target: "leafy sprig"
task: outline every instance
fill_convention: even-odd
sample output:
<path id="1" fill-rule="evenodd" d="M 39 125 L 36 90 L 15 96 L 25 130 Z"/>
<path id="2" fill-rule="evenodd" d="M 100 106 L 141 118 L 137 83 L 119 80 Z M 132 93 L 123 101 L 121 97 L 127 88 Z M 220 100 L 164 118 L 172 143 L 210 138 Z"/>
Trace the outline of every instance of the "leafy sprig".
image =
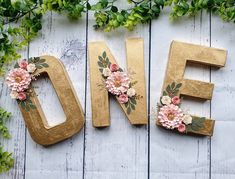
<path id="1" fill-rule="evenodd" d="M 173 82 L 171 84 L 167 85 L 166 90 L 163 91 L 163 96 L 168 96 L 173 97 L 177 95 L 181 86 L 182 86 L 182 83 L 175 84 L 177 83 Z"/>
<path id="2" fill-rule="evenodd" d="M 12 155 L 13 154 L 6 151 L 5 152 L 2 146 L 0 146 L 0 174 L 4 172 L 5 172 L 9 171 L 12 167 L 14 163 L 14 160 L 12 156 Z M 11 136 L 7 127 L 6 126 L 6 121 L 10 118 L 11 114 L 11 113 L 8 112 L 1 108 L 0 109 L 0 135 L 4 138 L 9 139 Z"/>
<path id="3" fill-rule="evenodd" d="M 0 147 L 0 174 L 4 172 L 6 172 L 10 170 L 13 166 L 14 163 L 14 159 L 12 157 L 12 153 L 10 153 L 6 151 L 4 151 L 3 147 Z"/>
<path id="4" fill-rule="evenodd" d="M 1 108 L 0 109 L 0 135 L 5 138 L 7 138 L 7 139 L 11 137 L 11 136 L 7 127 L 6 128 L 6 123 L 9 119 L 11 115 L 12 114 L 8 112 Z"/>

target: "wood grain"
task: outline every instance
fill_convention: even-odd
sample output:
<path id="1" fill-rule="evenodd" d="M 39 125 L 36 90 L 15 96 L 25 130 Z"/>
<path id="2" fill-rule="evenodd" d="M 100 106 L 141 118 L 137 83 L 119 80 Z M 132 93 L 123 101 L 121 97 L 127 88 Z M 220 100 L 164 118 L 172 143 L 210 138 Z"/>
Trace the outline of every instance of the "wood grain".
<path id="1" fill-rule="evenodd" d="M 214 97 L 211 104 L 211 110 L 212 118 L 216 119 L 216 125 L 214 137 L 212 138 L 211 145 L 212 150 L 211 151 L 211 178 L 216 179 L 224 178 L 225 179 L 231 179 L 235 177 L 235 168 L 233 167 L 235 163 L 234 157 L 235 143 L 234 137 L 235 125 L 234 114 L 235 86 L 235 82 L 234 78 L 235 74 L 235 60 L 234 62 L 235 54 L 235 48 L 234 44 L 235 32 L 231 29 L 234 29 L 234 24 L 225 23 L 220 21 L 218 17 L 213 17 L 211 21 L 212 30 L 211 32 L 212 36 L 212 40 L 211 42 L 212 46 L 216 46 L 222 48 L 226 48 L 228 51 L 228 57 L 226 67 L 220 70 L 212 69 L 211 80 L 215 84 Z"/>
<path id="2" fill-rule="evenodd" d="M 105 127 L 110 125 L 109 104 L 109 93 L 105 88 L 103 84 L 103 78 L 102 74 L 99 70 L 98 61 L 98 57 L 105 51 L 110 62 L 118 64 L 107 45 L 103 42 L 89 42 L 89 51 L 90 73 L 91 92 L 92 112 L 92 119 L 94 127 Z M 124 104 L 122 104 L 117 100 L 120 105 L 125 113 L 131 124 L 138 125 L 147 124 L 147 109 L 146 92 L 144 70 L 144 53 L 143 55 L 144 44 L 143 39 L 132 38 L 132 39 L 126 39 L 127 69 L 135 73 L 132 75 L 133 81 L 137 81 L 137 83 L 134 87 L 138 95 L 142 96 L 142 98 L 138 99 L 134 110 L 129 114 L 127 113 L 127 109 Z"/>
<path id="3" fill-rule="evenodd" d="M 218 67 L 223 67 L 226 61 L 227 53 L 225 50 L 213 48 L 181 42 L 173 41 L 171 44 L 168 62 L 165 79 L 163 87 L 163 90 L 165 90 L 167 86 L 173 82 L 182 83 L 182 86 L 177 96 L 186 96 L 203 99 L 207 100 L 212 98 L 212 96 L 214 85 L 210 83 L 186 79 L 184 79 L 184 75 L 187 63 L 189 61 L 193 63 L 198 63 Z M 201 128 L 197 131 L 191 131 L 187 133 L 189 134 L 206 135 L 211 136 L 213 135 L 214 125 L 214 121 L 210 119 L 206 119 L 205 123 L 203 128 Z M 157 121 L 157 125 L 161 127 L 161 124 Z"/>

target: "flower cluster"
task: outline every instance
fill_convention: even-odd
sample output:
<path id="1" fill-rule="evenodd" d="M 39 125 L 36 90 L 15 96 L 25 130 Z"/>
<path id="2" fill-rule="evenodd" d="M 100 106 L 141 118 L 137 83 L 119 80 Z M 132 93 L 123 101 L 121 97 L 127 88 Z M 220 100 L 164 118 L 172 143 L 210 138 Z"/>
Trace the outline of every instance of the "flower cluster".
<path id="1" fill-rule="evenodd" d="M 187 132 L 187 125 L 188 125 L 192 124 L 193 118 L 193 117 L 189 115 L 184 113 L 182 109 L 180 107 L 181 100 L 176 94 L 179 89 L 181 85 L 182 84 L 175 85 L 175 83 L 171 84 L 173 85 L 168 85 L 168 87 L 166 91 L 164 91 L 164 95 L 161 98 L 160 102 L 161 102 L 158 114 L 158 122 L 164 127 L 168 129 L 176 129 L 180 132 L 183 133 Z M 169 93 L 170 95 L 170 96 L 168 95 Z"/>
<path id="2" fill-rule="evenodd" d="M 128 102 L 128 100 L 136 95 L 136 92 L 134 88 L 130 88 L 131 81 L 127 73 L 122 71 L 117 64 L 110 64 L 110 66 L 103 69 L 102 73 L 105 78 L 106 78 L 105 83 L 106 89 L 112 94 L 118 96 L 118 98 L 119 102 L 123 104 Z"/>
<path id="3" fill-rule="evenodd" d="M 29 60 L 24 59 L 15 64 L 14 69 L 10 71 L 6 78 L 6 82 L 11 91 L 10 95 L 12 99 L 16 99 L 19 104 L 20 104 L 22 108 L 28 111 L 31 109 L 35 109 L 36 107 L 30 99 L 31 93 L 32 95 L 32 90 L 30 90 L 32 80 L 36 80 L 36 78 L 35 71 L 44 67 L 46 68 L 50 66 L 46 63 L 46 60 L 39 57 L 34 57 L 32 58 L 27 59 Z"/>
<path id="4" fill-rule="evenodd" d="M 117 64 L 113 63 L 110 62 L 108 57 L 105 51 L 101 54 L 103 55 L 98 56 L 98 61 L 97 63 L 99 67 L 99 71 L 101 72 L 104 79 L 104 86 L 107 90 L 107 91 L 116 96 L 120 103 L 125 105 L 126 111 L 128 115 L 132 112 L 131 111 L 136 109 L 137 101 L 138 100 L 144 97 L 136 94 L 136 90 L 132 87 L 138 82 L 136 81 L 131 81 L 131 78 L 132 72 L 128 73 L 124 72 L 122 68 L 120 68 Z"/>
<path id="5" fill-rule="evenodd" d="M 6 81 L 8 85 L 11 90 L 10 97 L 11 95 L 11 98 L 20 100 L 21 101 L 26 100 L 26 93 L 25 91 L 29 88 L 30 82 L 31 84 L 32 79 L 34 79 L 32 74 L 33 74 L 36 69 L 36 68 L 35 64 L 31 63 L 27 63 L 29 62 L 25 59 L 22 60 L 17 63 L 17 67 L 10 71 L 6 79 Z"/>

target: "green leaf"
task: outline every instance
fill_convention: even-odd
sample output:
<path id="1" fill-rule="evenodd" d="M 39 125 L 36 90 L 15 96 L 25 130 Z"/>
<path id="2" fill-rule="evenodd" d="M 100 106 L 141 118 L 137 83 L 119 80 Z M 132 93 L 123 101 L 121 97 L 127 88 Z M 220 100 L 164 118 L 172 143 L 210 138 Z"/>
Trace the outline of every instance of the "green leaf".
<path id="1" fill-rule="evenodd" d="M 131 112 L 131 108 L 129 106 L 127 109 L 127 114 L 129 115 Z"/>
<path id="2" fill-rule="evenodd" d="M 174 89 L 175 87 L 175 83 L 174 81 L 171 85 L 171 89 Z"/>
<path id="3" fill-rule="evenodd" d="M 104 66 L 102 65 L 104 64 L 99 61 L 98 62 L 98 66 L 103 68 Z"/>
<path id="4" fill-rule="evenodd" d="M 167 96 L 168 95 L 166 91 L 163 91 L 163 96 Z"/>
<path id="5" fill-rule="evenodd" d="M 101 56 L 98 56 L 98 58 L 102 63 L 103 59 Z"/>
<path id="6" fill-rule="evenodd" d="M 47 63 L 43 63 L 42 66 L 46 68 L 50 67 L 49 66 Z"/>
<path id="7" fill-rule="evenodd" d="M 137 103 L 135 98 L 131 98 L 129 99 L 132 104 L 136 105 Z"/>
<path id="8" fill-rule="evenodd" d="M 176 86 L 177 90 L 178 89 L 182 86 L 182 83 L 178 83 Z"/>
<path id="9" fill-rule="evenodd" d="M 106 57 L 106 52 L 104 51 L 102 55 L 103 59 L 107 58 Z"/>
<path id="10" fill-rule="evenodd" d="M 134 110 L 135 110 L 135 105 L 131 104 L 131 109 Z"/>
<path id="11" fill-rule="evenodd" d="M 118 8 L 116 6 L 112 6 L 111 9 L 112 12 L 118 12 Z"/>

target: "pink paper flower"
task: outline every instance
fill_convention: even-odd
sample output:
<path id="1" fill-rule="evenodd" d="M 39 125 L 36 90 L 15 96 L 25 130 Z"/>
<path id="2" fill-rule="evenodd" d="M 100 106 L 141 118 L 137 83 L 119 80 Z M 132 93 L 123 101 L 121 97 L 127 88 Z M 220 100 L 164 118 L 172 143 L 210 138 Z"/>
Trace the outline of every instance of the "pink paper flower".
<path id="1" fill-rule="evenodd" d="M 110 66 L 110 70 L 113 72 L 118 71 L 119 70 L 119 66 L 116 64 L 111 64 Z"/>
<path id="2" fill-rule="evenodd" d="M 28 63 L 26 59 L 24 59 L 18 62 L 19 67 L 26 70 L 28 65 Z"/>
<path id="3" fill-rule="evenodd" d="M 186 126 L 184 124 L 180 124 L 178 128 L 178 131 L 181 133 L 185 133 L 186 129 Z"/>
<path id="4" fill-rule="evenodd" d="M 25 70 L 20 68 L 16 68 L 12 70 L 11 70 L 8 75 L 6 79 L 6 81 L 10 89 L 14 91 L 21 92 L 27 89 L 31 82 L 31 75 Z"/>
<path id="5" fill-rule="evenodd" d="M 122 104 L 129 102 L 128 101 L 128 96 L 125 94 L 121 94 L 118 98 L 119 102 Z"/>
<path id="6" fill-rule="evenodd" d="M 26 94 L 24 92 L 20 92 L 18 95 L 18 99 L 22 101 L 26 99 Z"/>
<path id="7" fill-rule="evenodd" d="M 105 83 L 106 85 L 107 90 L 111 93 L 115 95 L 120 95 L 126 92 L 129 88 L 130 83 L 130 79 L 126 73 L 124 72 L 116 71 L 118 72 L 115 72 L 111 73 L 111 74 L 107 79 Z"/>
<path id="8" fill-rule="evenodd" d="M 174 96 L 172 99 L 172 103 L 175 105 L 181 104 L 180 103 L 181 101 L 179 97 L 178 96 Z"/>
<path id="9" fill-rule="evenodd" d="M 177 106 L 173 104 L 169 104 L 171 105 L 165 105 L 161 107 L 159 112 L 158 115 L 158 120 L 161 124 L 164 127 L 168 129 L 174 129 L 179 127 L 182 123 L 183 111 Z"/>

